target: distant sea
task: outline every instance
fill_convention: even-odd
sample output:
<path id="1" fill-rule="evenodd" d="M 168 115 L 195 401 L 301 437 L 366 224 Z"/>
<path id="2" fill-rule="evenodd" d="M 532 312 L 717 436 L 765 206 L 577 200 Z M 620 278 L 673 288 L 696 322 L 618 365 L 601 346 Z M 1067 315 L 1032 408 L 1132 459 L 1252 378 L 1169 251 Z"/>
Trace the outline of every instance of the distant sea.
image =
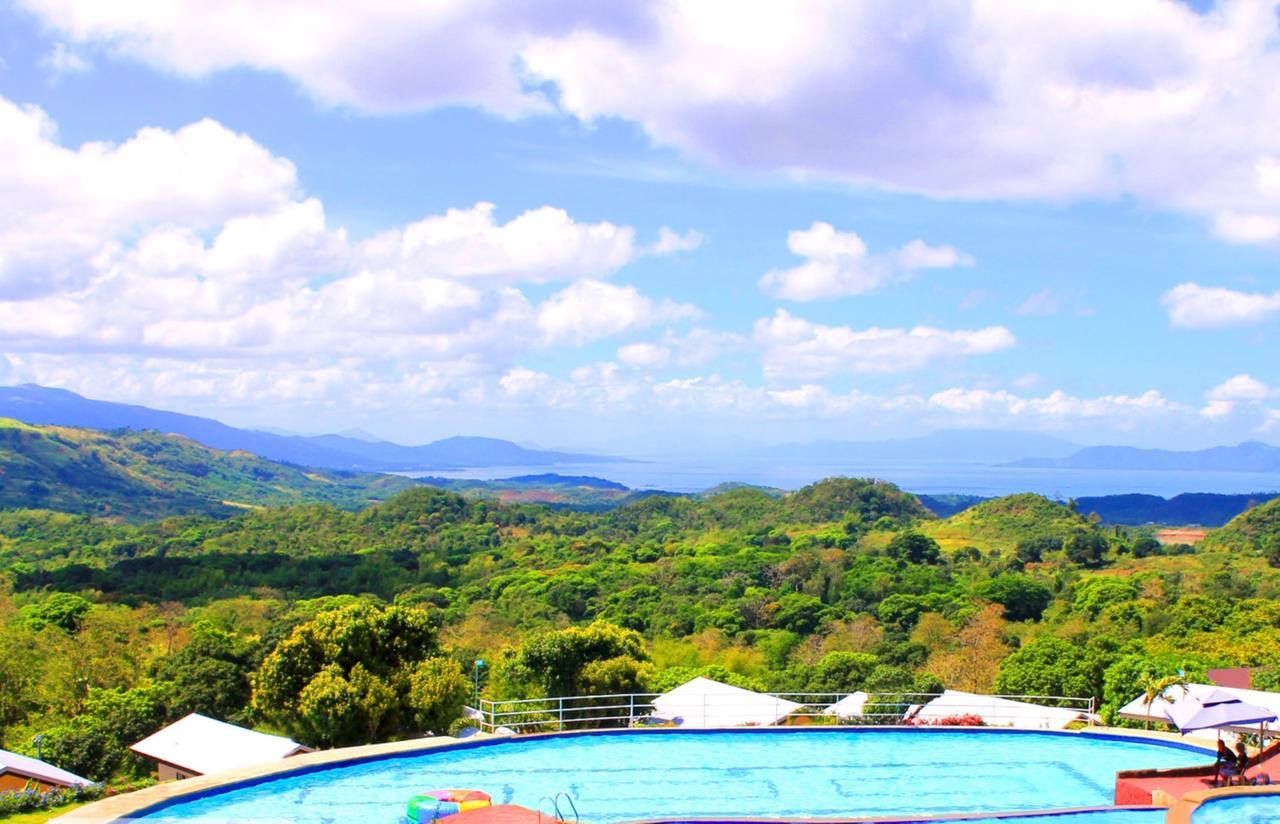
<path id="1" fill-rule="evenodd" d="M 479 480 L 497 479 L 534 474 L 586 475 L 614 481 L 635 489 L 696 493 L 729 481 L 793 490 L 830 476 L 870 477 L 890 481 L 915 494 L 959 494 L 997 496 L 1020 492 L 1033 492 L 1059 499 L 1141 492 L 1168 498 L 1187 491 L 1237 494 L 1280 491 L 1280 473 L 1190 472 L 1018 468 L 968 463 L 889 461 L 790 464 L 773 460 L 707 460 L 655 458 L 641 462 L 512 466 L 450 471 L 446 470 L 404 474 Z"/>

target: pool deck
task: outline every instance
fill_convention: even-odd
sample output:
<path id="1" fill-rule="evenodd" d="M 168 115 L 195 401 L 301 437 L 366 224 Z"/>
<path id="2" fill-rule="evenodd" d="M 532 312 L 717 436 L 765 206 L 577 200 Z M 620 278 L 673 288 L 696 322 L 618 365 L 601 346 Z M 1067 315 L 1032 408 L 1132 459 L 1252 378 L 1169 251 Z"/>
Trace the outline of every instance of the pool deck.
<path id="1" fill-rule="evenodd" d="M 1190 794 L 1215 789 L 1215 768 L 1212 763 L 1201 766 L 1162 770 L 1137 770 L 1122 772 L 1117 776 L 1114 799 L 1116 805 L 1151 804 L 1168 806 Z M 1246 777 L 1251 779 L 1260 774 L 1265 774 L 1280 784 L 1280 743 L 1275 743 L 1254 758 L 1245 773 Z"/>

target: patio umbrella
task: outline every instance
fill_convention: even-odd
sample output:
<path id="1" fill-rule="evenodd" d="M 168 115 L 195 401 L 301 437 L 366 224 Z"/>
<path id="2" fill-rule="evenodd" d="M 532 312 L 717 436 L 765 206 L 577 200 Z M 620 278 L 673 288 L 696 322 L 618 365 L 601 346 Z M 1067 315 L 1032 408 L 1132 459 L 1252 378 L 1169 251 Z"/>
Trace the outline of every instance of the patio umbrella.
<path id="1" fill-rule="evenodd" d="M 1277 717 L 1274 711 L 1267 708 L 1246 703 L 1232 693 L 1218 689 L 1201 696 L 1186 698 L 1173 704 L 1168 710 L 1169 718 L 1182 733 L 1203 729 L 1220 729 L 1226 727 L 1238 727 L 1275 721 Z"/>

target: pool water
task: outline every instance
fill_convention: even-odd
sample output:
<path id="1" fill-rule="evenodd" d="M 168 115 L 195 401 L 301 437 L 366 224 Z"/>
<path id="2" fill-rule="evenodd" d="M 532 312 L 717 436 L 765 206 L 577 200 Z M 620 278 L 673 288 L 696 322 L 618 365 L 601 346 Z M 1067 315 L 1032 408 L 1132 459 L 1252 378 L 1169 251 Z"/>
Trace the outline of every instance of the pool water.
<path id="1" fill-rule="evenodd" d="M 1240 796 L 1211 800 L 1203 804 L 1192 813 L 1192 824 L 1280 824 L 1280 795 L 1255 795 L 1253 796 Z"/>
<path id="2" fill-rule="evenodd" d="M 567 791 L 573 798 L 583 821 L 603 824 L 640 819 L 689 817 L 823 817 L 1000 812 L 1111 805 L 1115 773 L 1121 769 L 1174 767 L 1205 763 L 1210 754 L 1166 745 L 1074 735 L 975 730 L 895 731 L 817 730 L 760 730 L 727 732 L 643 732 L 508 740 L 320 770 L 279 778 L 170 806 L 145 816 L 143 820 L 317 822 L 332 824 L 394 824 L 402 820 L 407 799 L 428 789 L 454 787 L 488 791 L 495 801 L 552 811 L 545 798 Z"/>

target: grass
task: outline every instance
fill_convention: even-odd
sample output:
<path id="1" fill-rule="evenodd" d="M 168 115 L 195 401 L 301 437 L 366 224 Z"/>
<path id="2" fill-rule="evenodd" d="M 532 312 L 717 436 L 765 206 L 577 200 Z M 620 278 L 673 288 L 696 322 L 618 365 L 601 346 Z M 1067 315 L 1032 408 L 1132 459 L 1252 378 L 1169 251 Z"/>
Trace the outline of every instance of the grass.
<path id="1" fill-rule="evenodd" d="M 37 811 L 12 815 L 5 817 L 0 817 L 0 824 L 40 824 L 91 802 L 82 802 L 65 805 L 48 810 Z"/>

